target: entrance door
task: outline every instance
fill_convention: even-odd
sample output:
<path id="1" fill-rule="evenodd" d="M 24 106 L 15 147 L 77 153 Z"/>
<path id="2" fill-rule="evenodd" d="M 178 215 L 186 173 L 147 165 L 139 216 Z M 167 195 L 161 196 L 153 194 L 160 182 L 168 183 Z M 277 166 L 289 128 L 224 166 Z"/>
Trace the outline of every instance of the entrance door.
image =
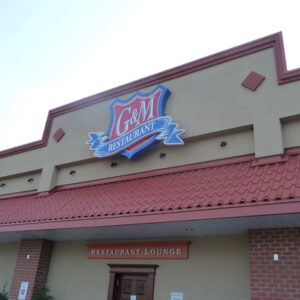
<path id="1" fill-rule="evenodd" d="M 157 266 L 158 265 L 131 265 L 109 264 L 110 270 L 110 278 L 108 294 L 107 300 L 153 300 L 154 290 L 154 278 Z"/>
<path id="2" fill-rule="evenodd" d="M 151 295 L 151 291 L 148 290 L 151 288 L 148 283 L 149 279 L 147 275 L 131 274 L 121 274 L 119 279 L 117 279 L 119 284 L 118 284 L 117 290 L 118 289 L 117 295 L 118 293 L 118 300 L 145 300 L 149 299 L 149 292 Z"/>

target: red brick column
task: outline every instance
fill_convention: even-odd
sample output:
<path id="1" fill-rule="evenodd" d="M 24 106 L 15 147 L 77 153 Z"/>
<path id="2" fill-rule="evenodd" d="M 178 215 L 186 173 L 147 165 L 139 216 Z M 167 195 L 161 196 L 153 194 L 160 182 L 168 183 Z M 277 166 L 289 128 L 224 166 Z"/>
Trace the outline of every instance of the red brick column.
<path id="1" fill-rule="evenodd" d="M 251 289 L 252 300 L 291 300 L 300 299 L 300 228 L 292 228 L 290 229 L 253 230 L 249 230 L 249 254 Z M 274 260 L 274 254 L 278 254 L 278 261 Z"/>
<path id="2" fill-rule="evenodd" d="M 11 286 L 9 294 L 9 300 L 17 300 L 18 298 L 20 286 L 21 282 L 29 282 L 28 290 L 26 300 L 30 300 L 33 293 L 43 285 L 46 284 L 51 256 L 53 243 L 47 240 L 43 240 L 24 240 L 21 242 L 18 256 L 15 269 Z"/>

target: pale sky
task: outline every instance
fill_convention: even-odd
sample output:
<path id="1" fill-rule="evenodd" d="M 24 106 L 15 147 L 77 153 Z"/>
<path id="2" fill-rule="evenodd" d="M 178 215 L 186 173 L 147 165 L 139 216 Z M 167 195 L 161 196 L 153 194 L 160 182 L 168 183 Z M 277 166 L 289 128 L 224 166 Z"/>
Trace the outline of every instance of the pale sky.
<path id="1" fill-rule="evenodd" d="M 15 0 L 0 0 L 0 123 L 0 150 L 41 139 L 47 116 L 49 110 L 62 105 L 146 76 L 177 66 L 280 31 L 283 33 L 288 69 L 300 68 L 300 34 L 299 1 L 255 0 L 250 1 L 226 0 L 195 1 L 191 0 Z"/>

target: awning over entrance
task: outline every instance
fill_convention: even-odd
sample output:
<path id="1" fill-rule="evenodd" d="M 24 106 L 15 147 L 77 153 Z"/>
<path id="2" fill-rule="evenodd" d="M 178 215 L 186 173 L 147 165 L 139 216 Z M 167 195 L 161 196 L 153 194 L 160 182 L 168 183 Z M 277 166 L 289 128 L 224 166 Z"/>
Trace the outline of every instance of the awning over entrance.
<path id="1" fill-rule="evenodd" d="M 235 218 L 247 218 L 282 215 L 284 226 L 300 226 L 290 214 L 296 216 L 300 211 L 300 148 L 288 150 L 285 155 L 256 160 L 253 156 L 247 156 L 162 170 L 67 186 L 57 188 L 49 194 L 41 194 L 33 193 L 25 195 L 13 195 L 0 199 L 0 232 L 13 232 L 78 229 L 117 226 L 123 226 L 179 222 L 198 222 L 206 220 L 223 220 Z M 269 227 L 274 227 L 274 218 L 270 218 Z M 263 227 L 268 227 L 267 217 Z M 234 226 L 241 226 L 234 222 Z"/>

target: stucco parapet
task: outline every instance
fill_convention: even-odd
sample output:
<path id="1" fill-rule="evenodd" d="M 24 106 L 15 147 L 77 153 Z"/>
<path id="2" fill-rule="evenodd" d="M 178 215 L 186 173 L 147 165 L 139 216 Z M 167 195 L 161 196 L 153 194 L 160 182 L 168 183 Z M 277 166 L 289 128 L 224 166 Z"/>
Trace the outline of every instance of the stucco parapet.
<path id="1" fill-rule="evenodd" d="M 33 142 L 2 151 L 0 151 L 0 157 L 4 157 L 31 150 L 47 146 L 52 123 L 54 118 L 60 115 L 85 107 L 111 99 L 135 91 L 135 90 L 144 88 L 175 78 L 214 66 L 247 55 L 263 50 L 263 49 L 274 48 L 276 64 L 277 76 L 278 84 L 282 84 L 298 80 L 300 79 L 300 69 L 298 69 L 287 71 L 282 35 L 281 31 L 277 33 L 273 34 L 230 49 L 209 56 L 168 70 L 140 79 L 135 81 L 82 99 L 49 111 L 42 139 L 38 141 Z"/>

